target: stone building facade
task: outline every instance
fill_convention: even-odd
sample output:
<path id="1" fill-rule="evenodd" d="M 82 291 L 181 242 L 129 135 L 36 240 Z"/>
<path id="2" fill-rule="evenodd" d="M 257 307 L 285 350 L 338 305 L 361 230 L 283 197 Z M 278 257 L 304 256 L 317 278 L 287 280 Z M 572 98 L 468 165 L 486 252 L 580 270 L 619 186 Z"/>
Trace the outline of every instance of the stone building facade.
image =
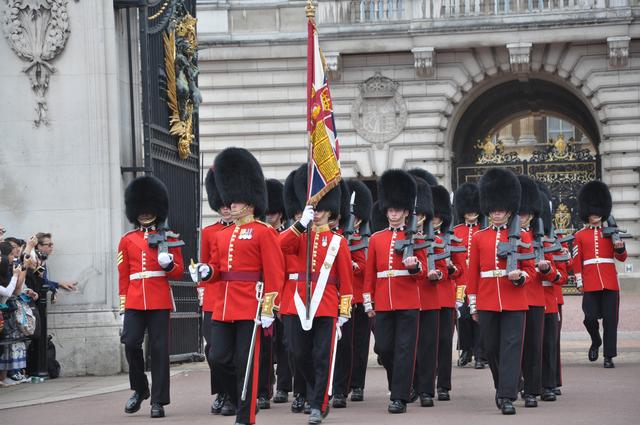
<path id="1" fill-rule="evenodd" d="M 486 137 L 530 144 L 534 150 L 556 153 L 544 135 L 535 137 L 536 123 L 544 116 L 570 124 L 579 136 L 574 152 L 589 150 L 594 166 L 590 177 L 601 177 L 611 188 L 617 222 L 635 235 L 640 235 L 640 5 L 637 0 L 554 1 L 414 0 L 364 0 L 342 1 L 320 0 L 317 12 L 318 29 L 329 75 L 341 150 L 342 174 L 371 180 L 389 168 L 425 167 L 450 189 L 462 182 L 460 170 L 469 165 L 476 165 Z M 306 160 L 305 93 L 306 71 L 306 34 L 305 1 L 199 0 L 200 81 L 204 102 L 200 112 L 201 146 L 206 167 L 221 149 L 233 145 L 249 148 L 263 164 L 266 176 L 284 179 L 290 170 Z M 640 248 L 638 237 L 627 241 L 631 259 L 623 270 L 624 277 L 638 277 Z M 205 205 L 205 215 L 213 216 Z"/>

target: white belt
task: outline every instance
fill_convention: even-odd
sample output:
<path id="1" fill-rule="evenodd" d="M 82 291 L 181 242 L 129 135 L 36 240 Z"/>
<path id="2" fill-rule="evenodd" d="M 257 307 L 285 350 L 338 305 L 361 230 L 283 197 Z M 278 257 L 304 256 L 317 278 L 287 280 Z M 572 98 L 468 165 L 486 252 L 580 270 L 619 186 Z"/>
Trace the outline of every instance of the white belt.
<path id="1" fill-rule="evenodd" d="M 410 275 L 409 271 L 407 270 L 387 270 L 383 271 L 377 272 L 377 277 L 379 278 L 383 278 L 401 276 L 406 276 Z"/>
<path id="2" fill-rule="evenodd" d="M 542 284 L 542 286 L 545 287 L 549 287 L 553 286 L 553 283 L 549 281 L 544 281 L 543 279 Z"/>
<path id="3" fill-rule="evenodd" d="M 129 276 L 129 280 L 134 280 L 145 279 L 155 277 L 163 277 L 167 274 L 163 271 L 144 271 L 142 272 L 134 273 Z"/>
<path id="4" fill-rule="evenodd" d="M 483 271 L 480 273 L 480 277 L 483 278 L 495 278 L 507 276 L 507 274 L 506 270 L 498 269 L 495 270 Z"/>
<path id="5" fill-rule="evenodd" d="M 594 259 L 590 259 L 583 261 L 583 265 L 595 264 L 608 263 L 614 264 L 615 262 L 613 258 L 592 258 Z"/>
<path id="6" fill-rule="evenodd" d="M 298 280 L 298 278 L 299 274 L 297 273 L 292 273 L 294 274 L 289 274 L 288 276 L 288 280 Z"/>

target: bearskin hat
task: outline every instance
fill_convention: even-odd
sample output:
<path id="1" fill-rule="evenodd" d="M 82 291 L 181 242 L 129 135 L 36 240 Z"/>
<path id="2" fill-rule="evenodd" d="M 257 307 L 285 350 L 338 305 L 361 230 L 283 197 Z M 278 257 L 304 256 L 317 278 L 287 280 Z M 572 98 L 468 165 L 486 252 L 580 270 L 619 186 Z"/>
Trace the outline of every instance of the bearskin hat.
<path id="1" fill-rule="evenodd" d="M 263 216 L 267 207 L 267 194 L 266 185 L 261 167 L 256 158 L 246 149 L 234 147 L 230 147 L 219 153 L 214 161 L 215 183 L 223 203 L 228 206 L 235 202 L 243 203 L 254 206 L 254 215 L 258 217 Z"/>
<path id="2" fill-rule="evenodd" d="M 417 196 L 416 209 L 416 214 L 421 214 L 425 216 L 425 220 L 431 220 L 434 215 L 434 204 L 432 192 L 432 187 L 423 179 L 414 175 L 413 177 L 416 183 Z"/>
<path id="3" fill-rule="evenodd" d="M 138 225 L 137 217 L 142 213 L 155 214 L 157 223 L 161 223 L 165 221 L 168 215 L 169 207 L 169 200 L 167 188 L 162 181 L 155 177 L 150 175 L 146 175 L 134 179 L 127 187 L 124 194 L 125 212 L 128 219 L 133 225 Z"/>
<path id="4" fill-rule="evenodd" d="M 464 223 L 464 215 L 468 213 L 475 213 L 480 214 L 479 192 L 477 184 L 473 183 L 464 183 L 458 187 L 454 193 L 454 197 L 453 201 L 456 215 L 459 222 Z"/>
<path id="5" fill-rule="evenodd" d="M 379 201 L 377 201 L 372 204 L 371 213 L 371 232 L 374 233 L 389 227 L 388 220 L 384 212 L 380 209 L 379 205 Z"/>
<path id="6" fill-rule="evenodd" d="M 341 195 L 340 206 L 340 218 L 339 225 L 342 229 L 346 225 L 350 215 L 350 198 L 351 192 L 346 182 L 343 178 L 340 182 Z"/>
<path id="7" fill-rule="evenodd" d="M 537 217 L 541 211 L 540 207 L 541 203 L 540 196 L 540 192 L 535 182 L 531 177 L 524 175 L 519 175 L 517 176 L 521 186 L 521 198 L 519 210 L 520 213 L 527 213 Z"/>
<path id="8" fill-rule="evenodd" d="M 539 191 L 545 195 L 548 199 L 548 200 L 552 200 L 553 197 L 548 187 L 545 183 L 538 180 L 534 180 L 537 186 Z"/>
<path id="9" fill-rule="evenodd" d="M 266 182 L 268 205 L 267 204 L 266 214 L 273 214 L 282 213 L 284 219 L 286 219 L 284 204 L 284 196 L 283 198 L 284 187 L 282 183 L 276 179 L 267 179 Z"/>
<path id="10" fill-rule="evenodd" d="M 320 211 L 330 211 L 331 215 L 331 219 L 336 219 L 341 212 L 341 188 L 339 183 L 338 185 L 327 192 L 320 200 L 315 207 L 315 210 Z M 297 169 L 294 178 L 294 186 L 297 199 L 301 205 L 306 205 L 307 199 L 307 184 L 308 174 L 307 166 L 303 165 Z"/>
<path id="11" fill-rule="evenodd" d="M 212 168 L 210 168 L 207 173 L 205 180 L 205 187 L 207 195 L 207 198 L 210 208 L 215 211 L 219 211 L 221 207 L 225 206 L 222 202 L 215 184 L 215 176 Z"/>
<path id="12" fill-rule="evenodd" d="M 512 171 L 505 168 L 491 168 L 480 178 L 479 185 L 479 194 L 481 213 L 487 215 L 491 212 L 500 210 L 504 210 L 513 213 L 517 213 L 519 209 L 522 191 L 520 183 L 516 176 Z"/>
<path id="13" fill-rule="evenodd" d="M 443 230 L 447 229 L 451 223 L 452 219 L 452 213 L 450 193 L 445 187 L 441 185 L 436 186 L 432 187 L 432 192 L 434 208 L 434 216 L 440 217 L 443 220 L 442 227 Z"/>
<path id="14" fill-rule="evenodd" d="M 386 211 L 390 208 L 397 208 L 412 211 L 415 204 L 417 191 L 416 190 L 416 184 L 414 179 L 410 174 L 403 170 L 397 169 L 390 169 L 383 173 L 378 182 L 378 192 L 380 204 L 380 208 L 386 217 Z"/>
<path id="15" fill-rule="evenodd" d="M 608 187 L 604 182 L 594 180 L 585 184 L 579 191 L 577 196 L 579 215 L 584 222 L 588 222 L 589 215 L 594 215 L 601 216 L 603 221 L 607 220 L 611 213 L 612 205 L 612 198 Z"/>
<path id="16" fill-rule="evenodd" d="M 296 172 L 299 170 L 297 169 L 290 172 L 285 181 L 284 185 L 284 189 L 283 198 L 285 211 L 287 218 L 292 219 L 297 213 L 301 213 L 304 208 L 304 204 L 300 203 L 296 195 L 294 179 Z M 298 168 L 304 168 L 306 171 L 306 165 L 303 165 Z"/>
<path id="17" fill-rule="evenodd" d="M 355 192 L 354 205 L 354 214 L 364 222 L 369 222 L 371 218 L 373 201 L 370 189 L 360 180 L 353 178 L 347 180 L 347 186 L 348 184 L 350 194 Z"/>
<path id="18" fill-rule="evenodd" d="M 438 185 L 438 181 L 437 179 L 433 174 L 428 171 L 424 169 L 419 168 L 415 168 L 408 171 L 409 173 L 426 181 L 430 186 L 434 186 Z"/>
<path id="19" fill-rule="evenodd" d="M 549 235 L 551 231 L 552 217 L 552 210 L 550 200 L 545 193 L 541 191 L 540 194 L 540 218 L 542 219 L 544 228 L 544 234 Z"/>

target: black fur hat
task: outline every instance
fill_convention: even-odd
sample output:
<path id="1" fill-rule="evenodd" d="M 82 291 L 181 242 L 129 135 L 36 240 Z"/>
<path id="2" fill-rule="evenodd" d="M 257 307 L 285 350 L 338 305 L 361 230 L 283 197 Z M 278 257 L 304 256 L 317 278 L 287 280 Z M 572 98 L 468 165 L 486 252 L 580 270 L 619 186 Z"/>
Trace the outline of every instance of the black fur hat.
<path id="1" fill-rule="evenodd" d="M 284 206 L 287 218 L 293 219 L 296 213 L 301 213 L 304 208 L 304 204 L 300 203 L 296 195 L 294 180 L 295 175 L 298 169 L 297 169 L 290 172 L 285 181 L 284 186 Z M 306 165 L 302 165 L 301 167 L 306 169 Z"/>
<path id="2" fill-rule="evenodd" d="M 346 225 L 349 218 L 350 212 L 350 196 L 351 192 L 345 180 L 344 179 L 340 181 L 341 198 L 340 203 L 340 218 L 339 225 L 342 229 Z"/>
<path id="3" fill-rule="evenodd" d="M 480 178 L 479 185 L 479 192 L 481 213 L 487 215 L 491 212 L 501 210 L 505 210 L 512 213 L 517 213 L 519 209 L 522 191 L 520 183 L 517 177 L 512 171 L 505 168 L 491 168 Z"/>
<path id="4" fill-rule="evenodd" d="M 369 222 L 371 218 L 373 201 L 370 189 L 360 180 L 353 178 L 347 180 L 347 184 L 350 190 L 350 194 L 355 192 L 354 205 L 354 214 L 364 222 Z"/>
<path id="5" fill-rule="evenodd" d="M 372 204 L 371 213 L 371 225 L 370 223 L 371 232 L 374 233 L 384 229 L 388 228 L 389 226 L 388 220 L 384 212 L 380 210 L 379 205 L 379 201 L 377 201 Z"/>
<path id="6" fill-rule="evenodd" d="M 378 182 L 378 193 L 381 211 L 386 215 L 386 211 L 390 208 L 397 208 L 412 211 L 416 200 L 416 184 L 414 179 L 410 174 L 403 170 L 397 169 L 390 169 L 383 173 Z"/>
<path id="7" fill-rule="evenodd" d="M 156 223 L 161 223 L 165 221 L 168 215 L 169 207 L 169 200 L 167 188 L 162 181 L 155 177 L 150 175 L 145 175 L 135 179 L 126 187 L 124 195 L 126 217 L 133 225 L 138 225 L 137 217 L 142 213 L 156 214 Z"/>
<path id="8" fill-rule="evenodd" d="M 540 192 L 536 183 L 531 177 L 524 175 L 519 175 L 517 176 L 521 186 L 521 198 L 519 210 L 520 213 L 527 213 L 537 217 L 541 213 L 540 207 L 541 203 Z"/>
<path id="9" fill-rule="evenodd" d="M 284 204 L 284 196 L 283 198 L 284 187 L 282 183 L 276 179 L 267 179 L 266 182 L 267 193 L 268 203 L 266 211 L 266 214 L 273 214 L 282 213 L 284 219 L 286 219 Z"/>
<path id="10" fill-rule="evenodd" d="M 214 165 L 215 183 L 223 203 L 229 205 L 235 202 L 245 203 L 254 207 L 254 215 L 257 217 L 263 216 L 267 207 L 267 191 L 263 173 L 260 165 L 255 157 L 248 150 L 241 148 L 231 147 L 224 150 L 217 155 L 214 161 Z"/>
<path id="11" fill-rule="evenodd" d="M 437 216 L 441 218 L 443 222 L 442 227 L 443 230 L 446 230 L 449 226 L 452 220 L 452 212 L 450 194 L 448 190 L 442 185 L 438 185 L 433 187 L 432 188 L 432 192 L 434 207 L 434 216 Z"/>
<path id="12" fill-rule="evenodd" d="M 543 182 L 538 180 L 534 180 L 537 186 L 539 191 L 543 194 L 551 201 L 553 197 L 550 190 L 547 185 Z"/>
<path id="13" fill-rule="evenodd" d="M 207 198 L 210 208 L 215 211 L 219 211 L 221 207 L 224 206 L 220 197 L 217 189 L 215 183 L 215 175 L 212 168 L 210 168 L 207 173 L 205 180 L 205 187 L 207 195 Z"/>
<path id="14" fill-rule="evenodd" d="M 324 195 L 316 205 L 315 210 L 320 211 L 330 211 L 331 215 L 331 219 L 337 218 L 340 213 L 341 201 L 341 188 L 339 184 Z M 307 166 L 303 165 L 297 169 L 294 178 L 294 188 L 298 202 L 302 205 L 306 205 L 307 199 Z"/>
<path id="15" fill-rule="evenodd" d="M 417 214 L 422 214 L 425 216 L 425 220 L 431 220 L 434 215 L 434 203 L 432 191 L 432 187 L 423 179 L 414 175 L 413 177 L 416 183 L 417 196 L 416 211 Z"/>
<path id="16" fill-rule="evenodd" d="M 545 193 L 541 191 L 540 194 L 540 210 L 541 208 L 540 217 L 543 222 L 544 228 L 544 232 L 547 236 L 550 234 L 552 221 L 552 211 L 551 207 L 550 200 Z"/>
<path id="17" fill-rule="evenodd" d="M 479 190 L 477 184 L 467 182 L 459 186 L 454 193 L 454 197 L 453 201 L 456 215 L 459 222 L 464 223 L 464 215 L 468 213 L 475 213 L 480 214 Z"/>
<path id="18" fill-rule="evenodd" d="M 431 173 L 428 171 L 424 169 L 419 168 L 415 168 L 408 171 L 409 173 L 426 181 L 430 186 L 434 186 L 438 185 L 438 181 L 436 177 Z"/>
<path id="19" fill-rule="evenodd" d="M 608 187 L 604 182 L 594 180 L 587 183 L 580 189 L 577 195 L 579 215 L 582 221 L 587 222 L 590 215 L 594 215 L 601 216 L 603 221 L 607 220 L 611 213 L 612 205 L 612 198 Z"/>

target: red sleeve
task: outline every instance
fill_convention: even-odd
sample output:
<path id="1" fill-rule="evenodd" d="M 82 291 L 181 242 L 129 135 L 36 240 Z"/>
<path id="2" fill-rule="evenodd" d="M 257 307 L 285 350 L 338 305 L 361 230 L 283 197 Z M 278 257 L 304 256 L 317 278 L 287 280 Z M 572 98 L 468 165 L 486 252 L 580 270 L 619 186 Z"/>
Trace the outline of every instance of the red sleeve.
<path id="1" fill-rule="evenodd" d="M 372 238 L 370 242 L 367 261 L 366 260 L 366 265 L 364 281 L 364 288 L 363 293 L 368 293 L 371 295 L 371 299 L 374 300 L 375 298 L 375 290 L 377 277 L 376 254 L 376 240 Z"/>
<path id="2" fill-rule="evenodd" d="M 128 242 L 125 236 L 120 241 L 118 248 L 117 260 L 117 264 L 119 276 L 119 296 L 126 296 L 128 291 L 130 271 L 129 270 L 128 247 Z"/>
<path id="3" fill-rule="evenodd" d="M 275 292 L 280 294 L 281 292 L 285 274 L 284 265 L 284 257 L 279 245 L 278 235 L 274 228 L 267 228 L 260 240 L 260 248 L 262 264 L 262 271 L 264 283 L 264 293 Z M 274 302 L 278 306 L 277 296 Z"/>
<path id="4" fill-rule="evenodd" d="M 582 259 L 581 234 L 577 233 L 575 238 L 573 248 L 573 259 L 572 264 L 574 272 L 576 279 L 582 280 Z"/>
<path id="5" fill-rule="evenodd" d="M 625 250 L 621 253 L 617 253 L 614 247 L 614 256 L 618 261 L 623 262 L 627 259 L 627 251 L 625 246 Z"/>
<path id="6" fill-rule="evenodd" d="M 541 272 L 539 272 L 541 277 L 545 280 L 549 280 L 549 279 L 553 280 L 556 275 L 556 267 L 555 263 L 553 259 L 554 254 L 552 253 L 546 253 L 544 254 L 545 260 L 549 261 L 550 265 L 550 269 L 545 273 Z"/>
<path id="7" fill-rule="evenodd" d="M 208 264 L 211 268 L 213 272 L 209 278 L 203 281 L 214 281 L 219 280 L 220 274 L 220 264 L 218 250 L 218 242 L 220 235 L 218 231 L 212 235 L 209 242 L 210 246 L 209 253 Z"/>
<path id="8" fill-rule="evenodd" d="M 524 284 L 529 284 L 537 272 L 535 264 L 535 259 L 528 260 L 520 260 L 518 263 L 518 268 L 526 274 Z M 533 253 L 533 246 L 531 238 L 528 233 L 521 232 L 521 236 L 522 242 L 529 244 L 529 248 L 519 247 L 518 250 L 519 253 Z"/>
<path id="9" fill-rule="evenodd" d="M 351 258 L 354 263 L 358 266 L 353 272 L 354 276 L 359 276 L 364 275 L 366 267 L 367 259 L 366 261 L 365 249 L 358 250 L 360 251 L 351 252 Z"/>
<path id="10" fill-rule="evenodd" d="M 208 263 L 210 260 L 210 244 L 209 237 L 210 233 L 206 227 L 201 234 L 201 239 L 200 262 L 203 263 Z"/>
<path id="11" fill-rule="evenodd" d="M 427 253 L 427 249 L 421 249 L 413 252 L 417 258 L 420 265 L 418 273 L 412 274 L 415 280 L 422 281 L 424 280 L 428 272 Z"/>
<path id="12" fill-rule="evenodd" d="M 465 284 L 463 280 L 466 267 L 466 252 L 456 252 L 451 254 L 451 260 L 454 265 L 456 269 L 455 273 L 454 273 L 448 277 L 456 280 L 456 286 L 463 285 Z M 458 284 L 458 279 L 460 281 Z"/>
<path id="13" fill-rule="evenodd" d="M 479 246 L 478 238 L 475 234 L 472 238 L 470 242 L 471 246 L 469 258 L 469 266 L 467 269 L 466 280 L 467 284 L 466 293 L 471 294 L 477 295 L 480 275 L 480 266 L 479 251 L 478 244 Z"/>
<path id="14" fill-rule="evenodd" d="M 345 238 L 341 238 L 340 246 L 336 260 L 337 262 L 337 267 L 339 282 L 339 296 L 353 295 L 353 290 L 352 277 L 353 273 L 351 256 L 347 242 Z"/>
<path id="15" fill-rule="evenodd" d="M 556 264 L 556 268 L 557 276 L 559 276 L 557 280 L 556 280 L 552 282 L 556 285 L 562 286 L 567 282 L 568 276 L 567 268 L 568 262 L 559 262 Z"/>
<path id="16" fill-rule="evenodd" d="M 303 240 L 306 238 L 301 238 L 301 234 L 296 231 L 293 227 L 291 227 L 279 234 L 279 243 L 281 252 L 285 255 L 298 255 L 301 239 Z"/>

